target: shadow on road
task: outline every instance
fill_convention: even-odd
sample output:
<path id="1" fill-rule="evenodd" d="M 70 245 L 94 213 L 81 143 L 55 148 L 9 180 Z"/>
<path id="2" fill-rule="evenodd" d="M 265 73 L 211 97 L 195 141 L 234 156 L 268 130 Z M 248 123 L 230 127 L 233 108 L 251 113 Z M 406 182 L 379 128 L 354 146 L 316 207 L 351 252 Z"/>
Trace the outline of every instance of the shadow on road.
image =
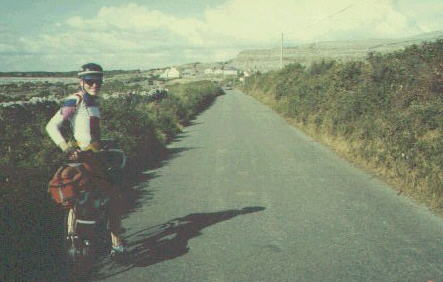
<path id="1" fill-rule="evenodd" d="M 168 164 L 168 162 L 177 157 L 183 152 L 194 149 L 191 147 L 181 148 L 160 148 L 148 159 L 139 158 L 139 161 L 131 161 L 125 173 L 124 178 L 121 184 L 121 197 L 119 200 L 120 213 L 123 218 L 127 217 L 132 213 L 144 207 L 148 206 L 150 201 L 154 198 L 155 191 L 149 189 L 149 181 L 159 176 L 155 170 Z M 87 265 L 75 267 L 64 262 L 65 257 L 62 236 L 63 236 L 61 228 L 56 229 L 54 225 L 55 232 L 61 233 L 56 236 L 61 240 L 53 242 L 51 251 L 57 266 L 55 269 L 51 269 L 45 270 L 46 275 L 39 277 L 35 281 L 45 281 L 44 277 L 49 281 L 87 281 L 91 279 L 91 273 L 93 274 L 95 269 L 104 263 L 107 259 L 107 254 L 99 254 L 95 262 L 91 262 Z"/>
<path id="2" fill-rule="evenodd" d="M 155 191 L 148 189 L 149 185 L 149 181 L 159 176 L 154 170 L 166 165 L 168 162 L 177 157 L 183 152 L 194 149 L 191 147 L 189 148 L 171 148 L 163 149 L 156 154 L 154 158 L 147 160 L 145 160 L 143 164 L 136 163 L 129 167 L 125 179 L 126 180 L 122 188 L 122 198 L 120 202 L 122 218 L 126 217 L 130 214 L 139 210 L 142 206 L 146 206 L 153 197 Z"/>
<path id="3" fill-rule="evenodd" d="M 125 236 L 128 243 L 129 251 L 127 255 L 117 260 L 112 261 L 108 260 L 103 262 L 99 267 L 109 273 L 100 275 L 98 271 L 90 278 L 101 280 L 124 272 L 136 267 L 145 267 L 167 260 L 173 259 L 186 254 L 189 250 L 188 241 L 202 234 L 201 230 L 207 227 L 223 221 L 225 221 L 237 216 L 262 211 L 266 208 L 263 207 L 246 207 L 239 210 L 229 210 L 211 213 L 190 214 L 184 217 L 173 219 L 163 224 L 147 228 Z"/>

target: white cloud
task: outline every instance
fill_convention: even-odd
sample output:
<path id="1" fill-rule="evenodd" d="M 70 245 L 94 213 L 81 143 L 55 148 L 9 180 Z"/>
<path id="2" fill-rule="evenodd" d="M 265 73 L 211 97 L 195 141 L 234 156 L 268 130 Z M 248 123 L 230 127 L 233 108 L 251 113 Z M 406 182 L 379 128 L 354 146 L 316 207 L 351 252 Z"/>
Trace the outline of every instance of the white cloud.
<path id="1" fill-rule="evenodd" d="M 374 37 L 403 36 L 418 32 L 417 28 L 408 24 L 407 18 L 393 8 L 392 1 L 385 0 L 365 1 L 342 0 L 336 1 L 308 0 L 297 1 L 287 0 L 275 0 L 271 6 L 268 1 L 234 0 L 216 10 L 208 11 L 206 15 L 207 21 L 218 31 L 224 34 L 231 35 L 237 38 L 255 42 L 270 42 L 276 39 L 280 32 L 284 32 L 294 42 L 314 40 L 321 40 L 325 38 L 334 39 L 335 35 L 341 35 L 345 33 L 354 34 L 358 33 L 362 37 L 369 36 Z M 226 23 L 226 17 L 230 17 L 230 22 Z"/>
<path id="2" fill-rule="evenodd" d="M 401 0 L 403 1 L 395 1 L 395 7 L 402 13 L 408 17 L 411 21 L 415 22 L 420 29 L 424 32 L 428 32 L 443 29 L 443 19 L 442 15 L 443 11 L 443 1 L 439 0 L 413 1 L 415 0 Z M 405 6 L 405 1 L 408 3 Z"/>
<path id="3" fill-rule="evenodd" d="M 151 33 L 161 38 L 161 33 L 168 34 L 172 34 L 181 38 L 181 40 L 185 40 L 192 44 L 202 44 L 204 41 L 199 30 L 203 27 L 203 23 L 197 20 L 190 18 L 179 18 L 154 10 L 150 10 L 146 7 L 131 3 L 127 5 L 114 7 L 104 7 L 100 9 L 95 18 L 91 19 L 85 19 L 81 17 L 74 17 L 67 20 L 66 24 L 70 27 L 76 30 L 90 31 L 107 32 L 115 31 L 123 34 L 128 33 L 141 33 L 150 35 Z"/>
<path id="4" fill-rule="evenodd" d="M 407 24 L 406 17 L 393 9 L 391 1 L 384 0 L 366 1 L 340 0 L 336 1 L 308 0 L 295 1 L 291 0 L 275 0 L 271 2 L 264 0 L 232 0 L 216 9 L 208 10 L 205 15 L 206 22 L 213 32 L 229 36 L 238 40 L 254 43 L 269 43 L 276 40 L 282 32 L 294 41 L 304 41 L 322 39 L 325 35 L 332 39 L 335 34 L 351 33 L 360 32 L 363 36 L 368 34 L 375 36 L 405 35 L 410 33 L 412 27 Z"/>
<path id="5" fill-rule="evenodd" d="M 359 33 L 363 36 L 369 35 L 373 37 L 402 36 L 418 32 L 419 28 L 408 20 L 406 16 L 396 10 L 392 0 L 355 1 L 349 0 L 326 1 L 322 0 L 276 0 L 272 1 L 264 0 L 231 0 L 215 8 L 206 9 L 202 20 L 191 18 L 182 18 L 160 12 L 134 3 L 121 6 L 102 7 L 94 18 L 90 19 L 79 17 L 74 17 L 67 20 L 65 24 L 73 30 L 89 32 L 93 31 L 108 34 L 114 32 L 116 36 L 131 39 L 131 34 L 145 34 L 144 41 L 153 40 L 168 40 L 167 44 L 171 46 L 204 46 L 211 47 L 224 46 L 268 44 L 276 40 L 281 32 L 285 33 L 294 41 L 322 40 L 323 35 L 333 39 L 334 34 L 343 34 L 347 32 L 354 34 Z M 101 38 L 93 38 L 100 41 Z"/>
<path id="6" fill-rule="evenodd" d="M 235 56 L 241 49 L 278 46 L 281 32 L 285 33 L 285 38 L 289 44 L 318 40 L 350 39 L 355 38 L 399 37 L 443 27 L 442 19 L 435 24 L 420 17 L 418 13 L 399 9 L 399 3 L 392 0 L 338 0 L 334 1 L 320 0 L 229 0 L 220 6 L 206 9 L 201 18 L 179 17 L 133 3 L 119 6 L 103 6 L 94 17 L 75 16 L 53 25 L 55 32 L 41 34 L 20 39 L 16 43 L 21 50 L 38 54 L 56 55 L 60 58 L 72 56 L 85 56 L 89 58 L 99 57 L 120 66 L 146 67 L 190 61 L 226 60 Z M 10 44 L 0 41 L 0 52 L 10 50 Z M 432 5 L 426 9 L 432 9 Z"/>

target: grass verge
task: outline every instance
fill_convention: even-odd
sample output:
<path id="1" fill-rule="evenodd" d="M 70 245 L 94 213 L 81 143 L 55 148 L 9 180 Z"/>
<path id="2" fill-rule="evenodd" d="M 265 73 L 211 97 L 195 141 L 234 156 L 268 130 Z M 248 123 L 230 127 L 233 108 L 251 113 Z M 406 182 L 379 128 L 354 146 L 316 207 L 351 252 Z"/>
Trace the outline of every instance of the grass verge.
<path id="1" fill-rule="evenodd" d="M 246 80 L 242 90 L 271 107 L 309 135 L 328 145 L 344 157 L 378 175 L 399 191 L 423 203 L 436 212 L 442 214 L 443 206 L 443 82 L 441 70 L 443 63 L 443 39 L 420 46 L 411 46 L 402 51 L 384 55 L 369 53 L 366 62 L 352 62 L 344 63 L 323 61 L 315 63 L 308 68 L 297 64 L 286 66 L 283 70 L 254 75 Z"/>

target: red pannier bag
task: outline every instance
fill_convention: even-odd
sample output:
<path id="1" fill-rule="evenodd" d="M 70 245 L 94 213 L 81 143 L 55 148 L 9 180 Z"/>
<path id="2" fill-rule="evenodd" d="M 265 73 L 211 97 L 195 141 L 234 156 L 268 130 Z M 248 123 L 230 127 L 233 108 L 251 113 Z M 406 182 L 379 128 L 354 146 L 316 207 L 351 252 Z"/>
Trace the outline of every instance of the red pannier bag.
<path id="1" fill-rule="evenodd" d="M 72 205 L 72 200 L 76 197 L 79 190 L 83 189 L 87 178 L 82 169 L 81 166 L 61 166 L 49 182 L 49 186 L 48 191 L 55 202 L 64 206 L 68 207 Z"/>

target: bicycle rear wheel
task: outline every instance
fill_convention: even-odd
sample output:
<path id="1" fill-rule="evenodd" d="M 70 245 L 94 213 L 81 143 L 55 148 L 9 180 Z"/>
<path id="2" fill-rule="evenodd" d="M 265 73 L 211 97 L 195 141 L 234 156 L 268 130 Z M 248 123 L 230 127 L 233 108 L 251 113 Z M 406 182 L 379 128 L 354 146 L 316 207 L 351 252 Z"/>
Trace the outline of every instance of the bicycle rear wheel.
<path id="1" fill-rule="evenodd" d="M 89 264 L 90 266 L 90 261 L 94 254 L 93 249 L 92 242 L 83 238 L 78 232 L 76 220 L 76 212 L 75 208 L 71 208 L 66 211 L 65 215 L 64 224 L 64 230 L 65 250 L 68 263 L 71 265 L 72 270 L 78 274 L 83 272 L 87 270 Z"/>
<path id="2" fill-rule="evenodd" d="M 81 254 L 78 237 L 76 233 L 75 226 L 75 212 L 74 208 L 70 208 L 66 210 L 64 220 L 64 241 L 66 256 L 69 263 L 76 263 L 79 261 Z"/>

